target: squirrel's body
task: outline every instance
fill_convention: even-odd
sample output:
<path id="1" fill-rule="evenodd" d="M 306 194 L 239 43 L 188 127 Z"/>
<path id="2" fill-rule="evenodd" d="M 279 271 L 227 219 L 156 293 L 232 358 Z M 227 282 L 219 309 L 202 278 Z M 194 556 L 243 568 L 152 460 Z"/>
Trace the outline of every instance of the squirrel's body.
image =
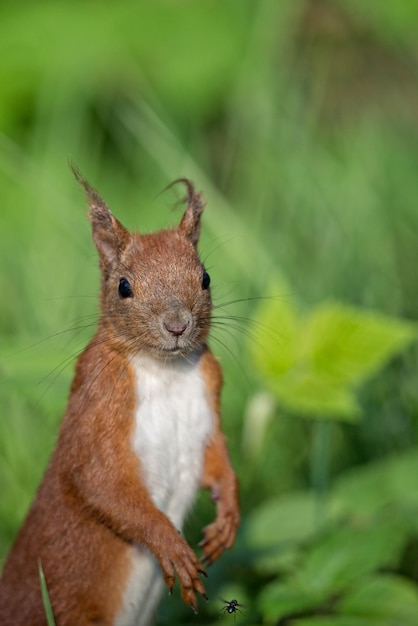
<path id="1" fill-rule="evenodd" d="M 239 519 L 236 480 L 230 466 L 219 420 L 219 398 L 222 379 L 219 365 L 206 346 L 210 309 L 207 278 L 195 252 L 201 206 L 200 195 L 189 195 L 189 204 L 179 228 L 151 235 L 130 235 L 113 217 L 96 192 L 80 179 L 89 195 L 93 236 L 100 255 L 102 274 L 102 314 L 97 333 L 78 360 L 67 409 L 54 452 L 37 495 L 6 562 L 0 583 L 0 623 L 4 626 L 46 626 L 40 590 L 38 563 L 42 564 L 57 626 L 137 626 L 149 623 L 161 592 L 162 576 L 171 591 L 177 572 L 184 600 L 196 610 L 195 592 L 205 594 L 199 575 L 205 570 L 179 532 L 199 486 L 210 488 L 219 512 L 214 523 L 204 529 L 203 556 L 210 563 L 232 544 Z"/>

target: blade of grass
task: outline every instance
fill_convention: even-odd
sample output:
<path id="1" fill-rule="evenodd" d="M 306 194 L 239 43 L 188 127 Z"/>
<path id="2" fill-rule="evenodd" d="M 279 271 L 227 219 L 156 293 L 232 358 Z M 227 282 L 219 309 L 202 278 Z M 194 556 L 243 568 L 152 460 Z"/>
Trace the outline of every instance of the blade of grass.
<path id="1" fill-rule="evenodd" d="M 48 626 L 55 626 L 55 621 L 50 600 L 46 581 L 42 566 L 41 560 L 39 558 L 38 562 L 38 566 L 42 597 L 43 603 L 46 617 Z"/>

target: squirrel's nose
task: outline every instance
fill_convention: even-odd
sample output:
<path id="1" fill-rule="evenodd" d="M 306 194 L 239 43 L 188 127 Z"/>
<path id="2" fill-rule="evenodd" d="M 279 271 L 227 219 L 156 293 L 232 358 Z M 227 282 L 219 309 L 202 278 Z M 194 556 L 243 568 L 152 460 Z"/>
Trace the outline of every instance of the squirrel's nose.
<path id="1" fill-rule="evenodd" d="M 174 336 L 180 336 L 184 333 L 188 326 L 188 322 L 168 322 L 167 324 L 166 320 L 163 324 L 165 329 L 171 334 Z"/>
<path id="2" fill-rule="evenodd" d="M 165 311 L 161 317 L 161 325 L 164 333 L 175 337 L 179 337 L 186 333 L 191 329 L 192 323 L 192 315 L 186 308 L 180 307 L 176 307 Z"/>

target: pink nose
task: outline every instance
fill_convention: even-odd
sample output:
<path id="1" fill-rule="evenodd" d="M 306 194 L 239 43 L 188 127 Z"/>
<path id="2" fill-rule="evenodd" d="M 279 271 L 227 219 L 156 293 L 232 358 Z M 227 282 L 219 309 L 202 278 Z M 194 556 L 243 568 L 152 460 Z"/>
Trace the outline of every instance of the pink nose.
<path id="1" fill-rule="evenodd" d="M 166 309 L 162 314 L 160 318 L 160 326 L 163 333 L 167 338 L 171 337 L 178 338 L 182 336 L 187 336 L 191 331 L 193 325 L 191 312 L 186 307 L 176 305 Z"/>
<path id="2" fill-rule="evenodd" d="M 180 336 L 184 333 L 187 328 L 188 324 L 187 322 L 183 322 L 171 323 L 164 322 L 164 326 L 167 331 L 174 336 Z"/>

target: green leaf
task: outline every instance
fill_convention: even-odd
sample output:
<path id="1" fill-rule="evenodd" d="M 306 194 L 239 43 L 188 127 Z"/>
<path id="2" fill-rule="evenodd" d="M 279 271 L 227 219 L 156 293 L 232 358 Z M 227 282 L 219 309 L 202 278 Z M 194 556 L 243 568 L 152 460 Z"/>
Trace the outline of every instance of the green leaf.
<path id="1" fill-rule="evenodd" d="M 246 541 L 253 548 L 260 548 L 271 547 L 280 543 L 295 542 L 308 539 L 317 530 L 315 510 L 316 502 L 314 492 L 300 491 L 269 500 L 258 507 L 247 519 L 244 531 Z"/>
<path id="2" fill-rule="evenodd" d="M 294 614 L 298 614 L 302 611 L 312 610 L 318 607 L 324 599 L 322 596 L 311 595 L 292 583 L 285 583 L 276 581 L 267 585 L 260 594 L 258 600 L 258 606 L 266 621 L 271 621 L 275 623 L 281 618 Z"/>
<path id="3" fill-rule="evenodd" d="M 306 358 L 316 374 L 337 384 L 352 386 L 361 382 L 379 370 L 396 354 L 403 350 L 417 335 L 417 328 L 409 323 L 373 312 L 363 311 L 336 303 L 323 304 L 311 314 L 304 332 Z"/>
<path id="4" fill-rule="evenodd" d="M 312 594 L 325 594 L 332 595 L 341 593 L 349 585 L 378 568 L 393 566 L 397 564 L 406 539 L 405 534 L 400 526 L 396 524 L 386 524 L 381 526 L 371 525 L 364 529 L 350 528 L 339 529 L 312 547 L 305 561 L 297 572 L 295 579 L 301 588 Z"/>
<path id="5" fill-rule="evenodd" d="M 293 571 L 300 558 L 300 544 L 310 539 L 318 530 L 316 511 L 316 501 L 313 493 L 300 491 L 269 500 L 261 505 L 248 517 L 244 527 L 244 541 L 249 548 L 256 551 L 253 557 L 253 566 L 263 574 L 272 573 L 276 574 L 280 571 Z"/>
<path id="6" fill-rule="evenodd" d="M 337 303 L 322 304 L 306 319 L 302 318 L 298 320 L 294 304 L 290 301 L 265 301 L 254 318 L 258 325 L 265 328 L 280 329 L 280 334 L 271 337 L 267 347 L 262 340 L 252 343 L 252 353 L 255 364 L 264 377 L 265 383 L 286 409 L 307 417 L 356 421 L 360 415 L 360 410 L 354 394 L 355 387 L 377 372 L 396 354 L 403 350 L 417 335 L 417 328 L 412 324 L 379 314 L 360 310 Z"/>
<path id="7" fill-rule="evenodd" d="M 354 394 L 346 387 L 311 371 L 300 368 L 295 368 L 274 382 L 270 378 L 269 387 L 275 392 L 283 406 L 291 412 L 295 412 L 307 418 L 320 419 L 339 419 L 352 422 L 360 417 L 361 411 Z"/>
<path id="8" fill-rule="evenodd" d="M 336 515 L 354 515 L 361 520 L 376 516 L 383 508 L 394 504 L 398 513 L 412 513 L 412 523 L 416 525 L 418 505 L 418 495 L 416 487 L 416 478 L 418 474 L 418 451 L 414 449 L 410 451 L 396 454 L 385 459 L 365 466 L 354 468 L 335 481 L 332 491 L 330 504 L 331 508 Z"/>
<path id="9" fill-rule="evenodd" d="M 347 614 L 375 617 L 391 618 L 404 626 L 416 626 L 418 613 L 418 588 L 414 583 L 399 576 L 387 574 L 374 577 L 367 581 L 363 581 L 352 589 L 347 597 L 345 597 L 339 605 L 339 610 Z"/>

